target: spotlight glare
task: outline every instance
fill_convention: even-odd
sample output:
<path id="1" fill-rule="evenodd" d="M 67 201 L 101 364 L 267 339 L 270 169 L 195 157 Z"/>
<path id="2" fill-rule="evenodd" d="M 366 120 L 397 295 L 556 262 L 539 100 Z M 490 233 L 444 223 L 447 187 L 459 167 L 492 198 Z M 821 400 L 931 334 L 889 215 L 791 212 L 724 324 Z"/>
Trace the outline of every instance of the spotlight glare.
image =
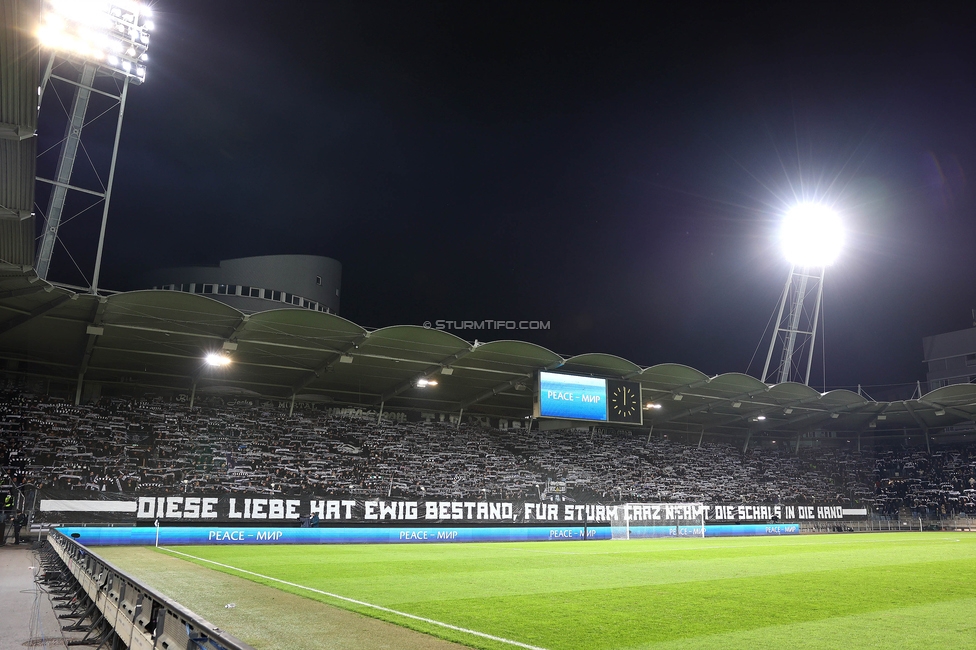
<path id="1" fill-rule="evenodd" d="M 813 203 L 802 203 L 789 210 L 784 219 L 780 236 L 784 253 L 789 262 L 800 267 L 825 267 L 833 263 L 840 252 L 844 239 L 844 231 L 838 215 L 830 208 L 824 205 Z"/>
<path id="2" fill-rule="evenodd" d="M 227 366 L 231 363 L 231 359 L 224 355 L 216 353 L 208 353 L 205 358 L 205 362 L 210 366 L 219 367 Z"/>
<path id="3" fill-rule="evenodd" d="M 66 57 L 99 65 L 102 72 L 126 78 L 138 84 L 143 82 L 146 75 L 130 64 L 109 62 L 104 53 L 112 52 L 119 56 L 124 50 L 130 59 L 140 59 L 147 51 L 150 38 L 148 30 L 154 26 L 146 13 L 148 9 L 131 0 L 40 0 L 41 16 L 36 34 L 41 45 Z"/>

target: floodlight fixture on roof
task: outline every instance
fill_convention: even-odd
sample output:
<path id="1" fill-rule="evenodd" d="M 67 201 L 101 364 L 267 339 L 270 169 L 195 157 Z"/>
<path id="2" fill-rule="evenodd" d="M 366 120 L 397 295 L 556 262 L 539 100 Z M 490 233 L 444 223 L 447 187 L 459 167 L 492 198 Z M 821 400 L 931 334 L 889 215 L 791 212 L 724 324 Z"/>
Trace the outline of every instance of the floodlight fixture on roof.
<path id="1" fill-rule="evenodd" d="M 205 363 L 210 366 L 217 367 L 225 367 L 231 363 L 230 357 L 217 353 L 208 353 L 205 357 Z"/>

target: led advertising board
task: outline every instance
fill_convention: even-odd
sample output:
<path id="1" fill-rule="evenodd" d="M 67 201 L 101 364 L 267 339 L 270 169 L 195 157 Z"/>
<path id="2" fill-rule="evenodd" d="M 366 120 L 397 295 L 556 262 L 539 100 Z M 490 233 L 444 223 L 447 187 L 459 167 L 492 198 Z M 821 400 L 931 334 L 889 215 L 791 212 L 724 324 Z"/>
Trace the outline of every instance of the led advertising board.
<path id="1" fill-rule="evenodd" d="M 570 375 L 541 371 L 539 375 L 539 387 L 536 404 L 536 416 L 588 421 L 634 424 L 642 424 L 642 415 L 640 385 L 636 382 Z"/>
<path id="2" fill-rule="evenodd" d="M 607 421 L 607 403 L 606 380 L 599 378 L 577 376 L 544 372 L 539 373 L 539 416 L 584 420 Z"/>

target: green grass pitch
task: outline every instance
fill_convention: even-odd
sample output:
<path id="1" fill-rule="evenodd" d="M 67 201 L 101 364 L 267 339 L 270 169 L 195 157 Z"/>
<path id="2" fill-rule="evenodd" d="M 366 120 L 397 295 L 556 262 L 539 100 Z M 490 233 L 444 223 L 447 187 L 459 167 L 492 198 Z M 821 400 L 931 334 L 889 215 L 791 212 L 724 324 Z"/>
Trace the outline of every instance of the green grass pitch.
<path id="1" fill-rule="evenodd" d="M 897 533 L 806 536 L 799 537 L 417 545 L 235 546 L 178 547 L 174 550 L 264 575 L 548 650 L 670 648 L 976 648 L 976 535 L 964 533 Z M 498 649 L 516 646 L 405 618 L 206 563 L 200 564 L 477 648 Z"/>

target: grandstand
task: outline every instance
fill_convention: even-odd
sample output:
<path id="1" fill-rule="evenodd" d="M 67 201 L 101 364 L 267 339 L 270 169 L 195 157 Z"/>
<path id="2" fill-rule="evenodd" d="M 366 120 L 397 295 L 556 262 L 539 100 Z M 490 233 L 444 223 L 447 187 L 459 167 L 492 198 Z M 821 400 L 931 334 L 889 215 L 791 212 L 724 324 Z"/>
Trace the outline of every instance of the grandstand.
<path id="1" fill-rule="evenodd" d="M 315 494 L 328 497 L 462 500 L 655 501 L 726 503 L 838 504 L 850 507 L 869 506 L 880 514 L 897 514 L 904 509 L 934 515 L 976 514 L 976 445 L 941 446 L 933 454 L 921 449 L 883 445 L 860 452 L 848 445 L 801 449 L 800 455 L 785 447 L 757 446 L 745 452 L 728 441 L 688 444 L 661 437 L 648 439 L 627 429 L 555 430 L 501 430 L 476 422 L 431 421 L 391 412 L 378 421 L 376 412 L 336 408 L 311 409 L 293 413 L 229 400 L 230 404 L 190 408 L 179 402 L 114 398 L 76 407 L 61 399 L 9 390 L 0 399 L 0 446 L 3 463 L 15 484 L 42 490 L 169 494 L 184 493 L 290 495 Z M 558 482 L 560 490 L 546 489 Z"/>

